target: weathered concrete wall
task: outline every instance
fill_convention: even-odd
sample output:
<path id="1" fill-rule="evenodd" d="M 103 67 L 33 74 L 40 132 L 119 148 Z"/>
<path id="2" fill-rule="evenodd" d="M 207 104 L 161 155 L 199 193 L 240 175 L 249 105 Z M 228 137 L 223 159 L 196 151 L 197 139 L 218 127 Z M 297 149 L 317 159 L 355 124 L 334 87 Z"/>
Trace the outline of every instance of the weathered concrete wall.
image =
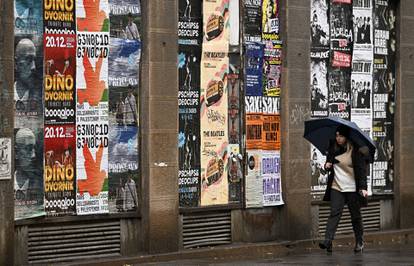
<path id="1" fill-rule="evenodd" d="M 395 130 L 396 182 L 396 189 L 395 193 L 398 207 L 396 209 L 397 214 L 401 228 L 410 228 L 414 227 L 414 209 L 412 205 L 414 201 L 414 108 L 414 19 L 414 1 L 410 0 L 401 0 L 399 8 L 399 16 L 397 20 L 398 25 L 397 30 L 397 35 L 399 46 L 397 57 L 398 67 L 396 102 L 397 110 L 395 120 Z"/>
<path id="2" fill-rule="evenodd" d="M 14 36 L 13 23 L 14 14 L 13 9 L 13 1 L 0 0 L 0 87 L 0 138 L 8 137 L 13 138 L 13 90 L 14 68 L 14 63 L 13 40 Z M 0 265 L 13 265 L 13 257 L 14 223 L 14 206 L 13 183 L 13 179 L 9 180 L 0 180 Z M 11 168 L 14 169 L 14 164 Z M 12 159 L 12 164 L 14 163 Z"/>
<path id="3" fill-rule="evenodd" d="M 281 216 L 282 238 L 292 240 L 310 238 L 312 229 L 310 203 L 311 205 L 310 190 L 311 183 L 309 170 L 310 147 L 303 137 L 304 127 L 304 121 L 310 117 L 310 95 L 309 91 L 310 59 L 309 55 L 310 47 L 310 32 L 309 28 L 310 14 L 310 0 L 292 0 L 283 2 L 281 13 L 282 19 L 281 23 L 283 40 L 283 61 L 282 84 L 282 108 L 281 113 L 282 129 L 282 147 L 281 151 L 282 161 L 282 173 L 283 195 L 285 202 Z"/>
<path id="4" fill-rule="evenodd" d="M 178 206 L 178 153 L 177 149 L 178 111 L 177 97 L 178 93 L 177 44 L 178 0 L 153 0 L 149 1 L 142 1 L 143 27 L 143 49 L 141 85 L 141 107 L 140 111 L 141 121 L 141 143 L 143 191 L 143 219 L 144 249 L 151 253 L 165 252 L 177 250 L 179 245 L 178 221 L 179 217 Z"/>

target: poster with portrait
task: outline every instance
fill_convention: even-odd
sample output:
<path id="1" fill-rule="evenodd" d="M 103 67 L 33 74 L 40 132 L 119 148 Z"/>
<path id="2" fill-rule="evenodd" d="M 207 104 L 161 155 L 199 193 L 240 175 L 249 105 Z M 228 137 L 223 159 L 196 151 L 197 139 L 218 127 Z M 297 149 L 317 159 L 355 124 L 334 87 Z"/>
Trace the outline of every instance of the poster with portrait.
<path id="1" fill-rule="evenodd" d="M 12 177 L 12 147 L 11 149 L 12 142 L 11 138 L 0 138 L 0 180 L 4 180 L 11 179 Z"/>
<path id="2" fill-rule="evenodd" d="M 311 39 L 311 51 L 329 50 L 330 42 L 330 35 L 329 12 L 329 0 L 312 0 L 311 3 L 310 17 Z"/>
<path id="3" fill-rule="evenodd" d="M 37 1 L 39 2 L 43 2 L 43 18 L 44 32 L 48 34 L 75 34 L 76 28 L 76 18 L 75 14 L 76 8 L 76 0 L 56 1 L 45 0 L 43 1 Z"/>
<path id="4" fill-rule="evenodd" d="M 245 88 L 245 95 L 250 96 L 263 96 L 262 83 L 263 68 L 264 46 L 259 43 L 246 43 L 245 69 L 245 76 L 244 80 Z"/>
<path id="5" fill-rule="evenodd" d="M 46 214 L 49 216 L 72 215 L 76 213 L 76 157 L 75 153 L 76 149 L 76 130 L 74 124 L 70 125 L 45 125 L 44 134 L 44 189 L 45 197 L 44 202 Z"/>
<path id="6" fill-rule="evenodd" d="M 228 204 L 228 193 L 227 164 L 228 156 L 227 152 L 228 140 L 228 94 L 227 79 L 229 68 L 229 59 L 227 53 L 223 52 L 203 51 L 202 55 L 201 68 L 200 105 L 201 165 L 201 206 Z"/>
<path id="7" fill-rule="evenodd" d="M 229 19 L 229 0 L 204 0 L 203 3 L 202 14 L 203 12 L 203 50 L 207 50 L 212 49 L 215 47 L 221 47 L 220 49 L 224 51 L 228 51 L 229 39 L 229 26 L 230 28 Z"/>
<path id="8" fill-rule="evenodd" d="M 43 167 L 43 142 L 43 128 L 14 128 L 15 150 L 15 169 L 14 176 L 15 220 L 31 218 L 45 215 L 44 206 L 44 190 Z"/>
<path id="9" fill-rule="evenodd" d="M 262 0 L 262 39 L 265 40 L 279 40 L 280 36 L 279 35 L 280 26 L 279 15 L 279 0 Z"/>
<path id="10" fill-rule="evenodd" d="M 330 11 L 330 37 L 331 59 L 331 65 L 334 67 L 351 68 L 351 63 L 353 40 L 352 8 L 351 1 L 341 1 L 331 0 Z"/>
<path id="11" fill-rule="evenodd" d="M 261 0 L 243 0 L 243 11 L 244 9 L 243 18 L 244 41 L 245 42 L 261 42 L 261 31 L 262 17 L 262 13 Z"/>
<path id="12" fill-rule="evenodd" d="M 317 52 L 311 53 L 311 66 L 310 77 L 311 85 L 310 83 L 311 95 L 311 117 L 324 117 L 328 116 L 328 93 L 329 77 L 328 73 L 329 61 L 329 51 L 324 52 Z"/>
<path id="13" fill-rule="evenodd" d="M 263 186 L 263 207 L 283 205 L 284 203 L 282 196 L 281 177 L 281 160 L 279 151 L 267 151 L 262 153 L 261 171 Z"/>
<path id="14" fill-rule="evenodd" d="M 281 81 L 282 67 L 281 63 L 282 49 L 282 45 L 281 41 L 264 41 L 264 53 L 262 82 L 263 86 L 263 96 L 270 96 L 279 97 L 281 89 Z"/>
<path id="15" fill-rule="evenodd" d="M 179 14 L 178 29 L 178 41 L 179 45 L 194 45 L 198 46 L 201 45 L 203 36 L 203 27 L 202 6 L 203 2 L 198 0 L 179 0 L 179 5 L 178 10 Z"/>
<path id="16" fill-rule="evenodd" d="M 108 154 L 109 134 L 108 75 L 109 33 L 109 4 L 107 0 L 88 2 L 77 0 L 76 10 L 77 18 L 77 69 L 76 73 L 77 95 L 77 108 L 76 117 L 77 139 L 76 165 L 77 173 L 77 215 L 103 213 L 108 213 Z"/>
<path id="17" fill-rule="evenodd" d="M 259 208 L 263 207 L 263 178 L 261 174 L 262 152 L 261 150 L 249 150 L 248 148 L 247 153 L 248 159 L 247 164 L 248 164 L 247 168 L 247 172 L 245 184 L 245 197 L 246 208 Z"/>
<path id="18" fill-rule="evenodd" d="M 320 152 L 317 148 L 311 145 L 311 157 L 310 161 L 311 173 L 311 192 L 312 200 L 318 201 L 323 199 L 323 196 L 326 189 L 328 178 L 329 172 L 324 169 L 324 165 L 326 161 L 326 156 Z"/>
<path id="19" fill-rule="evenodd" d="M 14 29 L 15 35 L 34 35 L 41 36 L 43 33 L 43 7 L 42 5 L 43 1 L 35 0 L 14 0 Z"/>
<path id="20" fill-rule="evenodd" d="M 76 49 L 76 35 L 62 34 L 44 34 L 44 80 L 43 84 L 44 88 L 44 121 L 45 125 L 71 124 L 75 124 L 76 102 Z"/>
<path id="21" fill-rule="evenodd" d="M 395 20 L 395 7 L 392 1 L 379 1 L 375 0 L 374 17 L 374 74 L 373 97 L 373 139 L 376 145 L 377 149 L 375 156 L 375 160 L 372 167 L 372 190 L 374 194 L 392 194 L 394 181 L 394 139 L 393 132 L 394 128 L 393 124 L 395 109 L 395 91 L 396 87 L 395 62 L 396 45 Z"/>
<path id="22" fill-rule="evenodd" d="M 14 75 L 15 79 L 14 84 L 14 128 L 26 128 L 37 129 L 43 127 L 43 42 L 43 38 L 42 34 L 38 35 L 35 34 L 21 35 L 16 34 L 14 39 L 15 43 L 14 49 L 15 57 L 14 64 L 15 62 Z"/>
<path id="23" fill-rule="evenodd" d="M 393 126 L 391 122 L 378 121 L 374 121 L 373 126 L 373 139 L 376 144 L 377 149 L 375 155 L 374 162 L 372 166 L 372 192 L 375 194 L 388 194 L 393 193 L 394 175 L 394 155 Z"/>
<path id="24" fill-rule="evenodd" d="M 109 212 L 113 213 L 133 211 L 136 211 L 139 205 L 137 192 L 138 186 L 138 160 L 138 126 L 120 125 L 112 125 L 111 123 L 109 133 L 109 179 L 108 183 L 109 191 Z"/>
<path id="25" fill-rule="evenodd" d="M 330 116 L 338 117 L 349 120 L 350 118 L 350 78 L 351 72 L 344 69 L 338 68 L 330 68 L 328 71 L 329 86 L 328 91 L 329 98 L 328 105 L 329 105 L 328 114 Z"/>
<path id="26" fill-rule="evenodd" d="M 179 85 L 178 99 L 179 113 L 178 117 L 179 121 L 178 147 L 179 161 L 179 197 L 180 207 L 198 207 L 200 196 L 200 118 L 200 71 L 201 49 L 199 46 L 188 46 L 180 45 L 178 57 Z M 215 119 L 213 116 L 209 119 Z"/>

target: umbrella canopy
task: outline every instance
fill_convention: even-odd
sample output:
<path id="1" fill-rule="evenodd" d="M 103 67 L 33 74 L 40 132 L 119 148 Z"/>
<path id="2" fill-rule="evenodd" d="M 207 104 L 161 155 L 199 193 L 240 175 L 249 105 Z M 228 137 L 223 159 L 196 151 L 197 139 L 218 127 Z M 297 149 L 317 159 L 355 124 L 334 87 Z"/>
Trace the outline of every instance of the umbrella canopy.
<path id="1" fill-rule="evenodd" d="M 373 162 L 375 151 L 376 149 L 375 144 L 368 135 L 364 132 L 353 122 L 345 120 L 340 118 L 334 117 L 326 117 L 328 118 L 314 119 L 305 121 L 305 127 L 304 138 L 313 144 L 322 154 L 326 154 L 329 144 L 329 140 L 334 139 L 338 125 L 344 125 L 350 128 L 350 134 L 349 139 L 359 147 L 366 146 L 369 148 L 370 158 L 371 162 Z"/>

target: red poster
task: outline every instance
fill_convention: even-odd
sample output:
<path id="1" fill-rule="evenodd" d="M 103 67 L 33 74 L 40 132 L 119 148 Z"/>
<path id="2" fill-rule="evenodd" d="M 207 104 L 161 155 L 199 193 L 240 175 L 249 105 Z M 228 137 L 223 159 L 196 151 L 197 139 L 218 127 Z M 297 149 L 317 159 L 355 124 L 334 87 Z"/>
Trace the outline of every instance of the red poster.
<path id="1" fill-rule="evenodd" d="M 44 154 L 44 168 L 45 202 L 45 210 L 48 215 L 76 214 L 76 201 L 75 172 L 75 152 L 76 148 L 75 139 L 76 130 L 74 125 L 63 125 L 61 126 L 45 126 L 44 131 L 44 143 L 45 147 Z"/>

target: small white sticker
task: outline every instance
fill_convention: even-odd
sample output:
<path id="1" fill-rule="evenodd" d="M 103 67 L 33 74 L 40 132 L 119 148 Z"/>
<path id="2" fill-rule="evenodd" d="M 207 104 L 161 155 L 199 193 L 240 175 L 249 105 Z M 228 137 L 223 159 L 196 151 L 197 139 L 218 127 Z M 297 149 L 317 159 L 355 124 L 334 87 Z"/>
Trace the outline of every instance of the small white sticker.
<path id="1" fill-rule="evenodd" d="M 12 175 L 11 174 L 11 139 L 9 138 L 0 138 L 0 180 L 11 179 Z"/>

